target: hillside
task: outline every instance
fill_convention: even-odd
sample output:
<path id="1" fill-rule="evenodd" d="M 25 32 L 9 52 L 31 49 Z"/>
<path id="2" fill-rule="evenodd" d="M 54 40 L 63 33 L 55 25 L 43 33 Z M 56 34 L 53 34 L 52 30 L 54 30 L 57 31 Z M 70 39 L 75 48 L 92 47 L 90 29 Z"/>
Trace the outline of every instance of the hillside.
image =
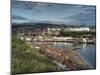
<path id="1" fill-rule="evenodd" d="M 44 72 L 55 71 L 59 70 L 57 66 L 49 61 L 48 58 L 41 54 L 40 54 L 38 50 L 34 48 L 32 48 L 23 41 L 18 38 L 14 37 L 12 39 L 12 67 L 11 65 L 12 69 L 12 73 L 13 75 L 23 73 L 30 73 L 35 72 L 33 73 L 40 72 Z"/>

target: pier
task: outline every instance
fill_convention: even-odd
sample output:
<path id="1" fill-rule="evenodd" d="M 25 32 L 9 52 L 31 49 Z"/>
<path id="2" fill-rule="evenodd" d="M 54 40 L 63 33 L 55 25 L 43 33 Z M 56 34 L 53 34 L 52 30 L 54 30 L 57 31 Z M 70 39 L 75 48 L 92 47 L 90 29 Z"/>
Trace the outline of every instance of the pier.
<path id="1" fill-rule="evenodd" d="M 56 37 L 46 38 L 40 37 L 42 38 L 36 37 L 37 38 L 27 37 L 19 37 L 22 39 L 26 41 L 33 42 L 62 42 L 75 43 L 84 43 L 91 44 L 95 44 L 95 39 L 83 38 L 74 38 L 60 37 Z"/>

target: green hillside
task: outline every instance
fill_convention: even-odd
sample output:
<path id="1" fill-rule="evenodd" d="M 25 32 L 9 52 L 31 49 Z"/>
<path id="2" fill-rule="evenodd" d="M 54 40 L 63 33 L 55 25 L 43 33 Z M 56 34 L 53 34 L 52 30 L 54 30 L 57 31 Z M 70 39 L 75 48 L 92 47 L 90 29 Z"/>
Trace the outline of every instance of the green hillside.
<path id="1" fill-rule="evenodd" d="M 12 39 L 12 67 L 11 65 L 12 69 L 12 74 L 28 73 L 37 72 L 42 72 L 57 71 L 58 69 L 58 67 L 54 64 L 49 61 L 48 58 L 41 54 L 40 54 L 38 50 L 34 48 L 32 48 L 23 41 L 21 39 L 14 37 Z"/>

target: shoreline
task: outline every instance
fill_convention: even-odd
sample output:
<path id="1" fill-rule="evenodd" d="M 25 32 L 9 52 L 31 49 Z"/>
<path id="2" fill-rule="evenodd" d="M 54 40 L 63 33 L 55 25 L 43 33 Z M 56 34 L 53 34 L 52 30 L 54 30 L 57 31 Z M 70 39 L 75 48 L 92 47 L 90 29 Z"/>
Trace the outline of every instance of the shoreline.
<path id="1" fill-rule="evenodd" d="M 69 59 L 75 63 L 79 66 L 80 66 L 80 69 L 92 69 L 92 65 L 91 67 L 90 64 L 88 64 L 84 58 L 76 51 L 70 50 L 68 50 L 64 52 L 67 57 L 69 57 Z"/>
<path id="2" fill-rule="evenodd" d="M 87 62 L 85 58 L 84 60 L 84 58 L 79 52 L 75 52 L 77 53 L 77 56 L 78 54 L 81 59 L 82 60 L 88 65 L 89 65 L 90 68 L 94 68 L 93 67 L 88 61 Z"/>
<path id="3" fill-rule="evenodd" d="M 71 40 L 67 41 L 57 40 L 49 40 L 51 41 L 47 40 L 32 40 L 28 41 L 27 39 L 27 42 L 59 42 L 72 43 L 77 43 L 84 44 L 82 43 L 91 44 L 95 44 L 95 42 L 91 41 L 84 42 L 80 41 L 79 42 L 75 41 L 69 41 Z"/>
<path id="4" fill-rule="evenodd" d="M 62 50 L 65 53 L 66 56 L 68 56 L 70 60 L 71 59 L 73 62 L 75 62 L 77 65 L 81 66 L 81 70 L 83 66 L 83 70 L 85 68 L 87 70 L 87 69 L 93 69 L 93 67 L 85 60 L 84 57 L 82 57 L 82 55 L 80 55 L 80 53 L 78 51 L 70 49 L 69 50 L 64 50 L 62 49 Z M 32 42 L 29 43 L 32 45 Z M 36 47 L 38 47 L 39 50 L 39 46 L 36 46 Z M 66 51 L 68 55 L 66 55 Z M 79 63 L 79 62 L 81 62 Z M 35 47 L 35 46 L 34 46 Z M 74 61 L 73 60 L 74 60 Z M 81 63 L 81 64 L 80 64 Z"/>

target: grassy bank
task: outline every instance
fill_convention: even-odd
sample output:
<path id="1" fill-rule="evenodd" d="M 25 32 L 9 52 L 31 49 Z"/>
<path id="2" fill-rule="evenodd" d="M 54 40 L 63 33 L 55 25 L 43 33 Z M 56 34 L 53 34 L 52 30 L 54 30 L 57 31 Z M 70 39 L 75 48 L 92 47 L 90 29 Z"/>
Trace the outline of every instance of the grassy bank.
<path id="1" fill-rule="evenodd" d="M 37 72 L 46 72 L 53 71 L 57 71 L 57 69 L 58 67 L 52 63 L 50 62 L 48 58 L 41 54 L 40 54 L 38 50 L 34 48 L 32 48 L 23 41 L 21 39 L 14 37 L 12 39 L 12 67 L 11 65 L 12 69 L 12 74 L 28 73 Z"/>

